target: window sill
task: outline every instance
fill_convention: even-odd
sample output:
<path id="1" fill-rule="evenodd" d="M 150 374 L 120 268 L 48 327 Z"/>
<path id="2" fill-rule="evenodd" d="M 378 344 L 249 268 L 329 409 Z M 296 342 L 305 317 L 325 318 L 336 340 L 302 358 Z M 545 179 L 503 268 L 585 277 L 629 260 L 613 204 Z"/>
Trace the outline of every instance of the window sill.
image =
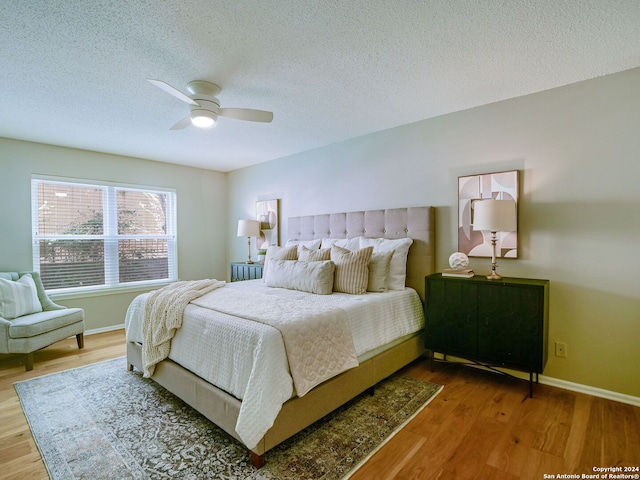
<path id="1" fill-rule="evenodd" d="M 57 293 L 51 292 L 47 292 L 48 296 L 55 302 L 59 300 L 63 300 L 114 295 L 134 293 L 143 293 L 161 288 L 175 282 L 169 281 L 165 282 L 127 287 L 122 287 L 102 288 L 78 291 L 74 292 L 63 292 Z"/>

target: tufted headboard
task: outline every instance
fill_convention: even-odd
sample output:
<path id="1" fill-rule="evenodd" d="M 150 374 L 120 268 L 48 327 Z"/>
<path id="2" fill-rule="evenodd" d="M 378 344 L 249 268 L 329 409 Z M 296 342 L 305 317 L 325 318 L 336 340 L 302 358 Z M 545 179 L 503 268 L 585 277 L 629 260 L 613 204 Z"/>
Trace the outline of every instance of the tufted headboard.
<path id="1" fill-rule="evenodd" d="M 410 248 L 407 263 L 407 272 L 406 285 L 416 290 L 424 302 L 424 277 L 434 272 L 434 258 L 435 254 L 434 241 L 434 232 L 435 224 L 433 207 L 426 206 L 380 210 L 374 210 L 292 217 L 288 218 L 288 238 L 302 240 L 309 240 L 327 238 L 350 238 L 362 236 L 373 238 L 382 238 L 395 239 L 408 237 L 413 239 L 413 243 Z"/>

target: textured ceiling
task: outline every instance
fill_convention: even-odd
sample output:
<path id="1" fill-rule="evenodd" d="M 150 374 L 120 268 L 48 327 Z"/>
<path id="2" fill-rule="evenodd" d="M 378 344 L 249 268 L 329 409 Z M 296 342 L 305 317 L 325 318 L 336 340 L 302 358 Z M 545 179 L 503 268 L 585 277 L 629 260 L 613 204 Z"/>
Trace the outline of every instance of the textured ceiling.
<path id="1" fill-rule="evenodd" d="M 640 66 L 640 0 L 506 0 L 406 0 L 277 0 L 55 1 L 4 0 L 0 6 L 0 136 L 227 171 L 416 121 Z M 148 78 L 161 79 L 184 91 L 189 80 L 204 79 L 221 85 L 221 106 L 273 110 L 275 117 L 271 125 L 221 118 L 214 129 L 168 130 L 175 122 L 189 114 L 187 105 L 146 82 Z"/>

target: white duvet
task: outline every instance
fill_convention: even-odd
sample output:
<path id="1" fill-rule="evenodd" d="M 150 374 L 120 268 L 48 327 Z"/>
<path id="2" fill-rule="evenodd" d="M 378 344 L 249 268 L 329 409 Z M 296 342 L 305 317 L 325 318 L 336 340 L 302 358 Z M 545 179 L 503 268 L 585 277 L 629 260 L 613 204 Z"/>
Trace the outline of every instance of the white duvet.
<path id="1" fill-rule="evenodd" d="M 235 430 L 247 447 L 253 448 L 272 425 L 283 403 L 295 393 L 282 337 L 278 330 L 265 324 L 241 318 L 196 305 L 192 302 L 184 311 L 183 324 L 172 340 L 168 358 L 243 401 Z M 345 312 L 357 355 L 361 359 L 382 346 L 422 329 L 424 324 L 423 310 L 417 293 L 410 289 L 360 295 L 336 293 L 329 295 L 316 295 L 298 291 L 267 287 L 261 280 L 228 283 L 224 288 L 242 292 L 248 304 L 264 295 L 274 296 L 288 303 L 302 300 L 340 308 Z M 125 321 L 127 340 L 142 343 L 142 322 L 147 294 L 137 296 L 128 309 Z M 208 306 L 208 302 L 198 302 Z"/>

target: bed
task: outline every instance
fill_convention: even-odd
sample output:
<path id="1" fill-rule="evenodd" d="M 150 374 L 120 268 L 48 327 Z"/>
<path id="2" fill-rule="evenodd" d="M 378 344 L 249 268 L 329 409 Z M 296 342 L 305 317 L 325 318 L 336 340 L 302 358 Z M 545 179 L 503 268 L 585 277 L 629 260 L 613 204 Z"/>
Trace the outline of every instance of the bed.
<path id="1" fill-rule="evenodd" d="M 264 464 L 266 452 L 422 355 L 424 351 L 422 328 L 424 324 L 421 303 L 424 299 L 424 277 L 434 271 L 434 207 L 410 207 L 390 209 L 295 217 L 288 219 L 288 236 L 299 249 L 311 244 L 360 245 L 383 245 L 379 239 L 408 243 L 399 239 L 412 239 L 406 260 L 405 289 L 356 296 L 339 292 L 326 295 L 302 292 L 295 288 L 273 288 L 276 262 L 267 259 L 266 279 L 232 283 L 212 291 L 193 301 L 184 309 L 184 322 L 173 338 L 169 357 L 156 364 L 151 378 L 193 407 L 248 448 L 252 464 L 258 468 Z M 311 375 L 307 372 L 296 374 L 293 362 L 281 354 L 279 343 L 288 343 L 288 335 L 260 321 L 242 320 L 243 315 L 250 319 L 261 310 L 285 306 L 291 312 L 303 300 L 306 310 L 320 318 L 327 312 L 340 311 L 353 334 L 354 351 L 334 374 Z M 127 313 L 127 359 L 130 369 L 144 370 L 140 320 L 148 293 L 135 298 Z M 396 328 L 393 338 L 383 334 L 374 334 L 375 339 L 368 340 L 368 322 L 377 317 L 396 317 L 403 308 L 415 317 Z M 214 315 L 221 334 L 213 348 L 204 332 L 208 331 Z M 251 302 L 244 301 L 244 310 L 233 309 L 233 299 L 251 298 Z M 207 351 L 212 360 L 204 362 L 193 353 L 199 350 Z M 364 305 L 364 298 L 383 303 L 374 307 Z M 238 345 L 228 348 L 232 340 L 241 336 Z M 289 266 L 305 262 L 282 262 Z M 211 306 L 220 300 L 222 307 Z M 354 354 L 357 358 L 354 363 L 349 363 Z M 329 263 L 317 261 L 314 265 Z M 311 383 L 303 383 L 312 377 Z"/>

